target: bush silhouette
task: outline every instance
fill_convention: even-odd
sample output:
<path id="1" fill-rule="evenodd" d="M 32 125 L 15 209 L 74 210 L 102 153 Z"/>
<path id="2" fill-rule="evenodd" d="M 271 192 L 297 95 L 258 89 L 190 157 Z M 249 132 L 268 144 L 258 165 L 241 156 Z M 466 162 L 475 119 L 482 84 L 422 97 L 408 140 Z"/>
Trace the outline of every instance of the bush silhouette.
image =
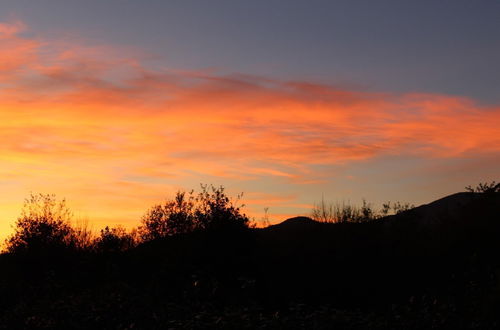
<path id="1" fill-rule="evenodd" d="M 164 204 L 158 204 L 153 206 L 142 219 L 142 225 L 140 228 L 140 234 L 142 239 L 146 241 L 177 234 L 190 232 L 195 229 L 194 208 L 194 200 L 193 191 L 188 194 L 179 191 L 173 200 L 166 201 Z"/>
<path id="2" fill-rule="evenodd" d="M 72 216 L 71 212 L 67 206 L 65 200 L 57 201 L 55 195 L 45 194 L 32 194 L 26 199 L 20 216 L 16 222 L 13 235 L 8 238 L 6 242 L 6 247 L 8 252 L 36 251 L 41 250 L 73 247 L 77 246 L 77 238 L 70 224 Z"/>
<path id="3" fill-rule="evenodd" d="M 249 221 L 248 217 L 241 212 L 240 208 L 236 205 L 241 196 L 238 196 L 235 201 L 226 195 L 222 186 L 218 187 L 205 185 L 201 185 L 201 191 L 197 194 L 192 191 L 188 193 L 179 191 L 176 194 L 175 198 L 167 201 L 163 204 L 154 205 L 146 214 L 142 220 L 142 225 L 139 229 L 141 238 L 146 241 L 169 236 L 188 233 L 198 230 L 209 230 L 225 228 L 244 228 L 248 227 Z"/>
<path id="4" fill-rule="evenodd" d="M 248 227 L 249 223 L 249 219 L 246 215 L 241 213 L 240 207 L 236 205 L 242 195 L 238 195 L 236 201 L 234 201 L 224 193 L 224 187 L 220 186 L 218 187 L 202 185 L 202 190 L 196 199 L 195 218 L 195 227 L 201 229 L 209 229 L 226 228 L 230 227 L 237 228 Z"/>
<path id="5" fill-rule="evenodd" d="M 128 233 L 124 228 L 120 227 L 106 227 L 100 231 L 100 236 L 95 239 L 94 244 L 94 249 L 98 252 L 113 253 L 118 252 L 122 252 L 128 250 L 132 248 L 136 245 L 136 240 L 133 233 Z"/>
<path id="6" fill-rule="evenodd" d="M 479 193 L 490 194 L 500 192 L 500 183 L 495 183 L 497 182 L 493 181 L 490 183 L 480 183 L 475 187 L 470 186 L 470 185 L 466 187 L 465 188 L 467 192 L 475 193 Z"/>

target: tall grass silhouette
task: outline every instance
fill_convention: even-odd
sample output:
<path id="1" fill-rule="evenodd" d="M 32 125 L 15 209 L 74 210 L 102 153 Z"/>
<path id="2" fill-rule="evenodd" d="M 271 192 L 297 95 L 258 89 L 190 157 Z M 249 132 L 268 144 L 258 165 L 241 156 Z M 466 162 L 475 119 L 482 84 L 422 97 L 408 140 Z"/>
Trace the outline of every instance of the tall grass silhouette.
<path id="1" fill-rule="evenodd" d="M 407 203 L 395 202 L 393 203 L 389 201 L 383 204 L 381 209 L 377 209 L 370 203 L 363 199 L 361 206 L 357 206 L 348 202 L 328 202 L 323 199 L 319 203 L 314 204 L 310 214 L 311 218 L 317 221 L 325 223 L 358 223 L 367 222 L 379 219 L 389 215 L 398 214 L 409 210 L 415 207 L 413 204 Z"/>

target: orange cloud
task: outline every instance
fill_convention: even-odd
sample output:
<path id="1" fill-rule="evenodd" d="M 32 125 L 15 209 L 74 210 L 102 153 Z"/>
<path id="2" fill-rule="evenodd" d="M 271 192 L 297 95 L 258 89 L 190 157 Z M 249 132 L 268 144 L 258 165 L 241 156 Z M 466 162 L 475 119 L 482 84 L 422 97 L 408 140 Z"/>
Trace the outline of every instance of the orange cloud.
<path id="1" fill-rule="evenodd" d="M 375 93 L 350 90 L 304 82 L 291 82 L 239 74 L 227 76 L 207 73 L 150 70 L 137 59 L 124 57 L 110 47 L 96 47 L 23 37 L 23 23 L 0 24 L 0 182 L 9 182 L 9 188 L 0 188 L 0 195 L 14 206 L 30 190 L 63 193 L 87 210 L 97 206 L 93 216 L 97 219 L 121 218 L 125 221 L 136 220 L 149 204 L 165 194 L 165 185 L 172 188 L 210 180 L 226 182 L 272 181 L 278 184 L 316 183 L 329 174 L 320 172 L 314 166 L 343 164 L 394 155 L 406 155 L 426 158 L 457 157 L 500 152 L 500 106 L 485 107 L 469 99 L 444 95 Z M 11 210 L 3 214 L 10 223 L 17 211 Z M 16 187 L 13 195 L 10 190 L 13 183 Z"/>

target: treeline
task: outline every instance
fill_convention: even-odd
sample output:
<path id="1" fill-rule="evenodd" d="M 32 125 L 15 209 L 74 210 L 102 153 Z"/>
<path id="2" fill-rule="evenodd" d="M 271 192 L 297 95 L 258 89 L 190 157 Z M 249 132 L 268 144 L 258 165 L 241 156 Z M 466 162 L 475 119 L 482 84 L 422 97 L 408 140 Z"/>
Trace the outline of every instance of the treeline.
<path id="1" fill-rule="evenodd" d="M 66 199 L 58 200 L 54 194 L 31 194 L 25 201 L 21 214 L 15 223 L 14 233 L 5 240 L 4 251 L 10 253 L 24 253 L 30 251 L 35 251 L 61 249 L 81 251 L 121 252 L 132 248 L 142 243 L 180 234 L 186 234 L 198 231 L 231 230 L 240 230 L 255 226 L 241 208 L 245 205 L 240 205 L 241 195 L 233 199 L 226 194 L 223 186 L 203 185 L 198 193 L 193 190 L 188 192 L 180 191 L 171 199 L 151 207 L 142 218 L 140 226 L 129 231 L 120 226 L 112 227 L 107 226 L 96 235 L 88 227 L 85 223 L 73 224 L 73 215 L 66 203 Z M 399 214 L 414 208 L 414 204 L 397 202 L 385 202 L 380 210 L 364 200 L 359 207 L 349 203 L 327 202 L 323 199 L 314 205 L 310 214 L 311 218 L 321 223 L 362 223 L 382 219 L 389 215 Z M 466 192 L 491 194 L 500 191 L 500 183 L 493 182 L 489 183 L 481 183 L 475 187 L 466 186 Z M 266 208 L 265 223 L 269 225 Z"/>
<path id="2" fill-rule="evenodd" d="M 241 195 L 234 199 L 226 195 L 223 186 L 201 185 L 201 191 L 197 193 L 193 191 L 187 192 L 178 191 L 174 198 L 163 203 L 152 206 L 142 218 L 139 227 L 128 231 L 121 226 L 113 227 L 106 226 L 97 236 L 90 230 L 86 223 L 73 225 L 73 215 L 66 203 L 66 199 L 58 200 L 54 194 L 32 194 L 25 201 L 21 214 L 15 223 L 14 232 L 5 242 L 5 251 L 9 253 L 25 253 L 36 251 L 72 250 L 77 251 L 112 252 L 124 251 L 143 243 L 171 236 L 192 233 L 198 231 L 233 231 L 244 230 L 250 226 L 250 218 L 244 214 L 238 205 Z"/>
<path id="3" fill-rule="evenodd" d="M 72 224 L 72 215 L 64 200 L 58 200 L 52 195 L 32 195 L 26 201 L 12 234 L 6 241 L 6 252 L 0 255 L 0 329 L 344 329 L 473 329 L 498 327 L 500 250 L 500 185 L 493 183 L 471 188 L 469 193 L 455 194 L 425 206 L 386 218 L 375 215 L 370 222 L 361 209 L 362 221 L 339 205 L 342 221 L 325 219 L 320 222 L 302 218 L 266 228 L 253 228 L 250 219 L 242 212 L 239 199 L 229 198 L 222 187 L 203 186 L 200 192 L 180 192 L 172 199 L 147 209 L 138 227 L 132 230 L 106 227 L 95 235 L 84 226 Z M 422 221 L 422 209 L 433 213 L 432 221 Z M 449 200 L 460 201 L 450 207 Z"/>

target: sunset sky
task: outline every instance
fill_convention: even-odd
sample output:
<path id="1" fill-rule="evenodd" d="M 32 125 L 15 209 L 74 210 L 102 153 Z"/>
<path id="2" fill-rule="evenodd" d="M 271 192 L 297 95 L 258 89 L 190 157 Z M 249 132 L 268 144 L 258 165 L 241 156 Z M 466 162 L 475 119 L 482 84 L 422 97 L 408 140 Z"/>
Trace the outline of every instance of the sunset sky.
<path id="1" fill-rule="evenodd" d="M 0 239 L 8 235 L 25 199 L 31 192 L 52 193 L 66 198 L 77 219 L 86 219 L 97 229 L 108 225 L 136 226 L 149 206 L 166 199 L 179 189 L 197 189 L 202 182 L 225 186 L 231 196 L 243 192 L 247 213 L 259 221 L 266 206 L 273 223 L 294 215 L 308 214 L 313 203 L 321 200 L 361 202 L 362 197 L 377 205 L 388 200 L 422 204 L 464 189 L 468 185 L 500 179 L 500 1 L 369 1 L 160 1 L 104 0 L 94 1 L 42 0 L 38 1 L 2 0 L 0 4 Z"/>

